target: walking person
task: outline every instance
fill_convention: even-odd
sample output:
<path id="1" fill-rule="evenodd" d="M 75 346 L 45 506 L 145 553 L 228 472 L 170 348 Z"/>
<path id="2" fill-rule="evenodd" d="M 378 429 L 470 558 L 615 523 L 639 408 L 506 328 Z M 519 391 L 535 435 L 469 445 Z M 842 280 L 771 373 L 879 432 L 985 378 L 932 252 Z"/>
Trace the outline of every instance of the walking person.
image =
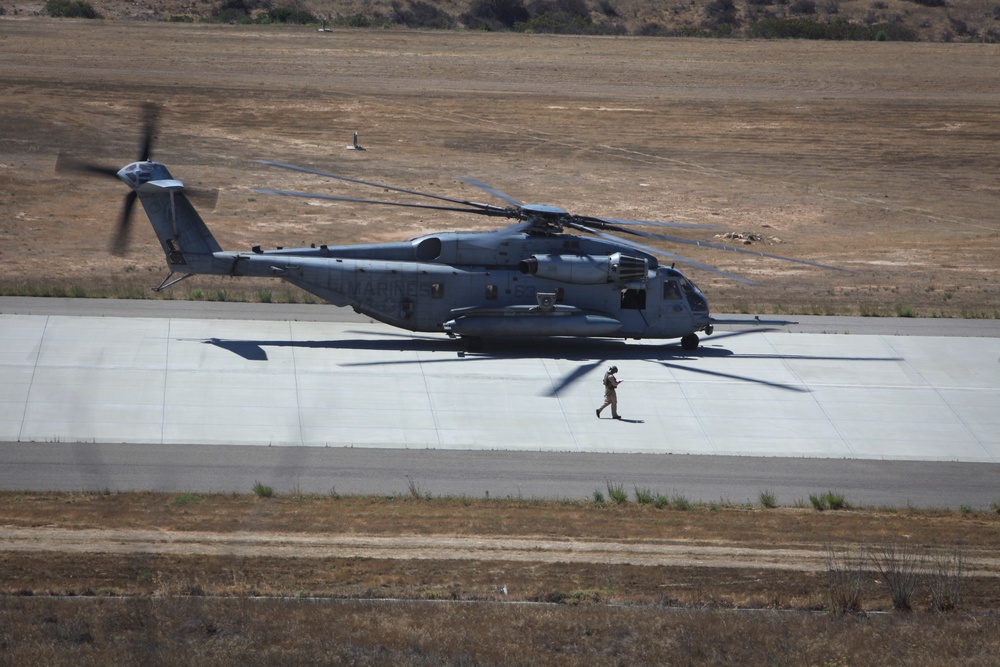
<path id="1" fill-rule="evenodd" d="M 611 366 L 604 376 L 605 399 L 603 404 L 596 410 L 596 414 L 599 419 L 603 409 L 610 405 L 613 419 L 621 419 L 617 409 L 617 400 L 616 389 L 621 382 L 614 376 L 618 371 L 617 366 Z"/>

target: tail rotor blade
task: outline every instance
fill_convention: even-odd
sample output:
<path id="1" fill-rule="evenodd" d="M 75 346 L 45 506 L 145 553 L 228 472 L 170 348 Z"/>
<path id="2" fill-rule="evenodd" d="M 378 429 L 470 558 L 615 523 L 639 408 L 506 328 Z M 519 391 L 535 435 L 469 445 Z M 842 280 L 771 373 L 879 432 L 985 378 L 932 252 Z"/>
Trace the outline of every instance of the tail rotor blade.
<path id="1" fill-rule="evenodd" d="M 113 255 L 120 256 L 124 255 L 127 249 L 132 213 L 137 197 L 136 191 L 132 191 L 124 198 L 123 207 L 119 219 L 115 236 L 111 245 L 111 251 Z"/>
<path id="2" fill-rule="evenodd" d="M 81 161 L 67 154 L 60 153 L 57 159 L 55 169 L 57 173 L 66 174 L 78 174 L 108 176 L 117 178 L 118 169 Z"/>
<path id="3" fill-rule="evenodd" d="M 139 154 L 137 159 L 140 162 L 151 160 L 155 132 L 159 115 L 159 105 L 152 103 L 146 103 L 143 108 L 144 120 L 144 130 Z"/>

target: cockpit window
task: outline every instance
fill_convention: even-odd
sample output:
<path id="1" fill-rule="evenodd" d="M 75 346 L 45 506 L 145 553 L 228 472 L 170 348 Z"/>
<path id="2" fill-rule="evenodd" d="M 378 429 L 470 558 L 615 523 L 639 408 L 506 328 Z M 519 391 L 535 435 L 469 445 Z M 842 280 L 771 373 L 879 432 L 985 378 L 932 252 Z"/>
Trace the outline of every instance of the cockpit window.
<path id="1" fill-rule="evenodd" d="M 666 280 L 663 285 L 663 296 L 664 300 L 681 300 L 682 296 L 679 284 L 676 280 Z"/>
<path id="2" fill-rule="evenodd" d="M 682 279 L 681 282 L 683 288 L 691 310 L 696 312 L 707 311 L 708 305 L 704 298 L 687 279 Z"/>

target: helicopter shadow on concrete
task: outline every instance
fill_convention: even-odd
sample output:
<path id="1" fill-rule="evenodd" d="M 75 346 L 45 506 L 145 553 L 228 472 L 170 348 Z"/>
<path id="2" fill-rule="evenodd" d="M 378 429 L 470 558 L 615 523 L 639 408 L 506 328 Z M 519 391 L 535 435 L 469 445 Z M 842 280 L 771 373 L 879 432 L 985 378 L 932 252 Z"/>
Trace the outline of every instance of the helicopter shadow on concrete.
<path id="1" fill-rule="evenodd" d="M 843 357 L 767 354 L 738 354 L 727 348 L 715 346 L 720 341 L 744 335 L 778 330 L 764 327 L 742 331 L 717 333 L 712 338 L 713 346 L 702 346 L 692 351 L 684 350 L 677 341 L 656 345 L 630 345 L 621 340 L 576 338 L 498 339 L 488 341 L 483 350 L 474 352 L 466 351 L 462 340 L 379 331 L 378 338 L 370 338 L 372 331 L 349 331 L 366 337 L 319 341 L 204 339 L 198 341 L 226 350 L 250 361 L 268 361 L 266 347 L 397 352 L 449 352 L 455 355 L 432 359 L 353 362 L 341 364 L 346 367 L 371 367 L 416 364 L 427 365 L 546 358 L 577 362 L 577 367 L 561 378 L 554 380 L 551 387 L 538 395 L 545 397 L 557 397 L 562 391 L 612 363 L 633 362 L 654 363 L 671 370 L 751 383 L 786 391 L 807 393 L 811 390 L 804 386 L 771 381 L 750 376 L 697 367 L 697 361 L 713 358 L 805 360 L 864 361 L 901 361 L 900 357 Z"/>
<path id="2" fill-rule="evenodd" d="M 677 340 L 659 345 L 630 345 L 620 340 L 573 338 L 544 338 L 540 339 L 501 339 L 490 341 L 484 350 L 476 352 L 459 352 L 459 359 L 448 359 L 349 363 L 344 366 L 380 366 L 385 365 L 451 363 L 462 360 L 466 361 L 535 358 L 560 359 L 580 362 L 574 370 L 553 383 L 550 389 L 539 394 L 544 397 L 556 397 L 565 389 L 595 372 L 601 372 L 606 365 L 627 362 L 655 363 L 667 369 L 700 374 L 712 377 L 751 383 L 787 391 L 807 393 L 811 390 L 803 386 L 776 382 L 750 376 L 700 368 L 694 365 L 700 360 L 712 358 L 810 360 L 860 361 L 899 361 L 901 358 L 864 358 L 766 354 L 738 354 L 725 347 L 702 346 L 693 351 L 684 350 Z M 781 330 L 770 327 L 762 327 L 742 331 L 719 333 L 712 337 L 713 342 L 750 334 Z"/>
<path id="3" fill-rule="evenodd" d="M 361 339 L 318 341 L 258 340 L 225 339 L 215 338 L 195 340 L 233 353 L 249 361 L 269 361 L 266 348 L 337 349 L 353 349 L 371 351 L 400 352 L 412 352 L 421 351 L 430 352 L 459 351 L 463 345 L 458 341 L 447 339 L 416 336 L 401 336 L 397 339 L 383 340 Z"/>

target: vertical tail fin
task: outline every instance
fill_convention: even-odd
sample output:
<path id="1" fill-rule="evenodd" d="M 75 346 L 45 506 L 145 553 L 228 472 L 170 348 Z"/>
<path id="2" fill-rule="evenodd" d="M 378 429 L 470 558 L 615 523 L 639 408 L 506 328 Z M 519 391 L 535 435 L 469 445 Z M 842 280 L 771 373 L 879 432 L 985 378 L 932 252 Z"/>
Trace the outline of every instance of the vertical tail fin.
<path id="1" fill-rule="evenodd" d="M 147 162 L 130 165 L 119 172 L 119 176 L 135 190 L 165 253 L 170 270 L 180 270 L 190 273 L 212 272 L 209 268 L 213 254 L 222 250 L 184 192 L 184 184 L 172 178 L 164 166 L 156 163 Z"/>

